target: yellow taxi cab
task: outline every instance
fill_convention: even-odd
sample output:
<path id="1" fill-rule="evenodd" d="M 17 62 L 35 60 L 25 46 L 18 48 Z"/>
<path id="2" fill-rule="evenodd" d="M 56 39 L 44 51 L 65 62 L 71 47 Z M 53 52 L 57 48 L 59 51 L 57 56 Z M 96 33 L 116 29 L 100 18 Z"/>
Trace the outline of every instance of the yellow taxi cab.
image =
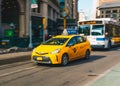
<path id="1" fill-rule="evenodd" d="M 34 49 L 31 56 L 31 60 L 37 63 L 52 64 L 58 64 L 67 65 L 68 63 L 68 62 L 78 59 L 83 58 L 87 58 L 87 60 L 90 56 L 91 51 L 91 47 L 89 41 L 88 42 L 87 38 L 84 37 L 79 35 L 59 35 L 54 37 L 53 37 L 46 41 L 42 43 L 38 46 L 35 48 Z"/>

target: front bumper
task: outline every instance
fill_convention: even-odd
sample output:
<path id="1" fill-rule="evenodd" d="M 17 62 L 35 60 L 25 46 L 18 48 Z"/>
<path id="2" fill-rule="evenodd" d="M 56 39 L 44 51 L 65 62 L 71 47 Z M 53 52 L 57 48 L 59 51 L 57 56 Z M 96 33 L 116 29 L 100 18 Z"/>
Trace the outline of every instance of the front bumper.
<path id="1" fill-rule="evenodd" d="M 51 60 L 47 57 L 41 56 L 33 56 L 33 61 L 37 62 L 38 63 L 43 63 L 48 64 L 52 64 Z"/>
<path id="2" fill-rule="evenodd" d="M 91 46 L 93 49 L 96 48 L 104 48 L 104 45 L 91 45 Z"/>
<path id="3" fill-rule="evenodd" d="M 51 55 L 43 55 L 45 56 L 41 55 L 43 56 L 33 55 L 31 60 L 38 63 L 49 64 L 61 64 L 61 62 L 59 58 L 58 60 L 58 55 L 55 54 Z"/>

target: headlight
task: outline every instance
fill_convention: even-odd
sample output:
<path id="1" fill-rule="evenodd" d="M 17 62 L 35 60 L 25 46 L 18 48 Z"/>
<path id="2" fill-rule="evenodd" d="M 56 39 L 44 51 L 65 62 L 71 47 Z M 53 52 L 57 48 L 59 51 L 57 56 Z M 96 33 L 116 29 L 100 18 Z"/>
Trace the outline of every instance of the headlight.
<path id="1" fill-rule="evenodd" d="M 60 48 L 57 49 L 51 52 L 51 54 L 55 54 L 59 52 L 60 50 Z"/>

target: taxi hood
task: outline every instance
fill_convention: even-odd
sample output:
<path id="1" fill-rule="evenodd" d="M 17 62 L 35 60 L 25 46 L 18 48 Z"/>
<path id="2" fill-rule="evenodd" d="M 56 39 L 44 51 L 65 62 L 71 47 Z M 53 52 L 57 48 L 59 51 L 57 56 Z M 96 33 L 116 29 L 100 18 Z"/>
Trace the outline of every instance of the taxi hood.
<path id="1" fill-rule="evenodd" d="M 35 48 L 35 52 L 47 52 L 48 53 L 53 51 L 59 48 L 60 49 L 64 46 L 58 45 L 41 45 Z"/>

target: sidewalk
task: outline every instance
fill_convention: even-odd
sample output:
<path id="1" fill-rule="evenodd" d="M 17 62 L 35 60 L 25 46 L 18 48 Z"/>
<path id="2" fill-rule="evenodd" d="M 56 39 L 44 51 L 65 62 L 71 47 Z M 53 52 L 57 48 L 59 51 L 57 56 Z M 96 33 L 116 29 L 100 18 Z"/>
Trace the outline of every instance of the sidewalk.
<path id="1" fill-rule="evenodd" d="M 12 47 L 13 48 L 5 49 L 0 49 L 0 65 L 10 64 L 11 63 L 23 61 L 28 60 L 30 60 L 32 49 L 31 50 L 26 48 L 22 48 Z"/>
<path id="2" fill-rule="evenodd" d="M 116 66 L 111 69 L 102 75 L 100 76 L 94 81 L 89 85 L 86 86 L 120 86 L 120 64 Z"/>

